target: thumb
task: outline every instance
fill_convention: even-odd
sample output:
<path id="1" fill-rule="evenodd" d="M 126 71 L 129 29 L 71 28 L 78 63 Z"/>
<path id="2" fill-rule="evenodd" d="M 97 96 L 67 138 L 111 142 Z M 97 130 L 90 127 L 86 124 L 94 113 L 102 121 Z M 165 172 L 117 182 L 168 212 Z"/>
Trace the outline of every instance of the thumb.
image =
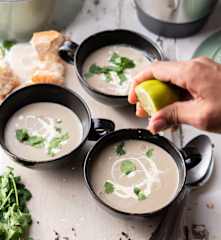
<path id="1" fill-rule="evenodd" d="M 148 130 L 150 130 L 154 134 L 158 132 L 166 129 L 174 125 L 176 125 L 180 123 L 184 123 L 188 124 L 193 125 L 194 117 L 195 114 L 197 110 L 197 104 L 194 100 L 190 100 L 190 101 L 181 102 L 177 102 L 170 105 L 162 109 L 158 112 L 151 118 L 149 123 Z"/>

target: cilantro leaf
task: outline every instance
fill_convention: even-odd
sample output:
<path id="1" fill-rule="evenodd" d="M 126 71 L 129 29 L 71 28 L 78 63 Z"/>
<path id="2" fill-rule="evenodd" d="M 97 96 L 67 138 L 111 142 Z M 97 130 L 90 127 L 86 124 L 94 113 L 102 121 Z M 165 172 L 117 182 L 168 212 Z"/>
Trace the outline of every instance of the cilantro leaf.
<path id="1" fill-rule="evenodd" d="M 155 149 L 151 148 L 147 150 L 146 155 L 147 157 L 151 158 L 153 155 L 154 150 Z"/>
<path id="2" fill-rule="evenodd" d="M 29 201 L 31 197 L 31 194 L 21 182 L 21 178 L 14 175 L 12 168 L 7 168 L 4 174 L 0 178 L 0 239 L 9 240 L 19 240 L 24 238 L 24 236 L 32 222 L 31 216 L 27 207 L 27 201 Z"/>
<path id="3" fill-rule="evenodd" d="M 43 137 L 39 136 L 31 136 L 27 139 L 26 143 L 31 146 L 35 147 L 39 148 L 37 147 L 42 147 L 44 145 L 45 139 Z"/>
<path id="4" fill-rule="evenodd" d="M 136 187 L 134 187 L 134 192 L 137 196 L 141 190 L 140 188 Z"/>
<path id="5" fill-rule="evenodd" d="M 145 200 L 147 198 L 144 192 L 142 191 L 140 191 L 138 195 L 138 200 L 141 201 Z"/>
<path id="6" fill-rule="evenodd" d="M 122 85 L 123 83 L 124 82 L 128 80 L 124 72 L 125 72 L 126 69 L 133 68 L 136 66 L 133 60 L 130 59 L 125 57 L 120 56 L 118 53 L 114 52 L 109 60 L 112 65 L 110 66 L 106 66 L 102 67 L 95 64 L 92 64 L 89 68 L 88 72 L 84 74 L 85 78 L 87 79 L 92 77 L 97 74 L 104 74 L 105 76 L 105 80 L 108 82 L 112 81 L 111 72 L 115 72 L 117 75 L 120 81 L 119 84 Z"/>
<path id="7" fill-rule="evenodd" d="M 126 69 L 133 68 L 136 66 L 133 60 L 130 59 L 125 57 L 120 56 L 118 53 L 114 52 L 110 60 L 110 62 L 121 67 L 122 71 Z"/>
<path id="8" fill-rule="evenodd" d="M 61 144 L 67 140 L 68 140 L 69 136 L 69 135 L 70 134 L 67 133 L 63 134 L 57 137 L 55 137 L 49 142 L 48 149 L 48 153 L 50 156 L 54 156 L 54 153 L 57 148 L 60 148 Z"/>
<path id="9" fill-rule="evenodd" d="M 124 148 L 125 144 L 126 143 L 122 141 L 122 142 L 119 143 L 116 148 L 116 154 L 120 156 L 126 154 L 126 150 Z"/>
<path id="10" fill-rule="evenodd" d="M 93 74 L 97 74 L 104 73 L 104 68 L 101 67 L 95 64 L 92 64 L 89 69 L 89 72 Z"/>
<path id="11" fill-rule="evenodd" d="M 110 72 L 106 72 L 108 73 L 105 73 L 105 81 L 107 82 L 111 82 L 112 80 L 112 78 Z"/>
<path id="12" fill-rule="evenodd" d="M 30 136 L 27 129 L 24 128 L 16 130 L 16 137 L 19 142 L 24 142 L 29 145 L 35 147 L 40 147 L 44 144 L 45 140 L 43 137 L 39 136 Z"/>
<path id="13" fill-rule="evenodd" d="M 23 142 L 29 139 L 29 137 L 28 130 L 23 128 L 21 129 L 17 129 L 16 132 L 16 137 L 19 142 Z"/>
<path id="14" fill-rule="evenodd" d="M 114 186 L 111 182 L 107 181 L 106 181 L 104 185 L 104 189 L 105 193 L 109 194 L 114 192 Z"/>
<path id="15" fill-rule="evenodd" d="M 146 199 L 146 196 L 143 190 L 138 187 L 134 187 L 134 192 L 138 198 L 139 201 L 142 201 Z"/>
<path id="16" fill-rule="evenodd" d="M 125 74 L 123 73 L 119 73 L 117 74 L 120 80 L 120 85 L 122 85 L 126 80 L 127 82 L 127 78 Z"/>
<path id="17" fill-rule="evenodd" d="M 31 135 L 29 134 L 27 129 L 20 129 L 16 130 L 16 136 L 17 140 L 21 142 L 36 148 L 42 148 L 46 146 L 47 146 L 48 154 L 48 155 L 53 156 L 54 156 L 56 149 L 61 147 L 62 143 L 66 141 L 69 137 L 69 134 L 67 133 L 62 133 L 62 129 L 59 127 L 55 127 L 56 132 L 59 134 L 59 135 L 53 138 L 47 145 L 47 141 L 44 137 L 36 135 Z"/>
<path id="18" fill-rule="evenodd" d="M 136 165 L 130 160 L 124 160 L 126 161 L 122 161 L 120 168 L 121 172 L 126 175 L 129 175 L 130 173 L 135 171 L 136 169 Z"/>

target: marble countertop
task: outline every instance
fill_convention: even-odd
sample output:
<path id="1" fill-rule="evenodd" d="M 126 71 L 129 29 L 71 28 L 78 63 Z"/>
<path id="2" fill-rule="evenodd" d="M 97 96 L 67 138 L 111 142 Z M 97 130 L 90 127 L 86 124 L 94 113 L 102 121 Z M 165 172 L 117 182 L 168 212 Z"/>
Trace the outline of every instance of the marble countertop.
<path id="1" fill-rule="evenodd" d="M 35 240 L 55 240 L 59 233 L 60 239 L 79 240 L 93 239 L 96 240 L 139 240 L 147 240 L 158 223 L 160 219 L 144 220 L 126 220 L 110 214 L 106 212 L 97 205 L 90 195 L 85 186 L 82 174 L 82 166 L 85 153 L 93 143 L 88 142 L 85 147 L 85 151 L 80 155 L 75 157 L 71 163 L 63 168 L 59 169 L 53 169 L 41 171 L 28 169 L 13 163 L 0 149 L 0 170 L 3 171 L 4 167 L 9 165 L 14 167 L 17 174 L 21 175 L 24 182 L 34 195 L 30 203 L 30 207 L 33 218 L 33 224 L 30 231 L 30 235 Z M 108 29 L 123 28 L 130 29 L 141 33 L 149 37 L 161 46 L 169 59 L 174 59 L 183 60 L 191 58 L 193 52 L 196 48 L 207 36 L 221 27 L 220 21 L 218 21 L 220 13 L 220 8 L 218 7 L 201 33 L 189 38 L 183 39 L 166 39 L 155 35 L 147 31 L 139 22 L 137 18 L 134 5 L 132 0 L 118 0 L 112 1 L 102 0 L 98 1 L 90 0 L 86 0 L 82 9 L 73 23 L 67 30 L 67 32 L 73 40 L 79 43 L 86 37 L 95 32 Z M 186 212 L 187 224 L 191 233 L 192 225 L 204 225 L 209 233 L 209 237 L 204 239 L 215 240 L 221 239 L 221 230 L 219 226 L 221 219 L 221 164 L 220 160 L 221 156 L 221 139 L 220 135 L 205 133 L 210 136 L 215 146 L 215 170 L 211 180 L 205 187 L 192 193 L 192 197 Z M 94 117 L 98 117 L 109 118 L 115 121 L 117 128 L 130 127 L 146 127 L 146 120 L 141 120 L 136 118 L 132 108 L 118 109 L 114 109 L 97 102 L 87 95 L 80 86 L 76 77 L 72 66 L 68 66 L 67 86 L 81 94 L 88 103 Z M 181 135 L 177 132 L 173 134 L 167 131 L 166 136 L 171 139 L 177 144 L 186 142 L 201 132 L 192 128 L 187 126 L 183 126 Z M 126 238 L 123 233 L 129 234 L 129 238 Z"/>

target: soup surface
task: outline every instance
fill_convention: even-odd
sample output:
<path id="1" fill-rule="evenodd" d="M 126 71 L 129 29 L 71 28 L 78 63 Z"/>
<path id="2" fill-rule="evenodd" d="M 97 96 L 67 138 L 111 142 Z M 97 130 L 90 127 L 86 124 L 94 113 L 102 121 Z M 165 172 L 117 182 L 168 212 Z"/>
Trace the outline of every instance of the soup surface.
<path id="1" fill-rule="evenodd" d="M 105 148 L 97 157 L 93 163 L 90 178 L 95 192 L 101 199 L 104 202 L 110 206 L 118 210 L 129 213 L 146 213 L 158 210 L 168 204 L 176 194 L 179 182 L 179 174 L 177 165 L 171 156 L 163 149 L 153 144 L 140 140 L 128 140 L 126 141 L 113 144 Z"/>
<path id="2" fill-rule="evenodd" d="M 19 110 L 11 117 L 6 125 L 5 132 L 5 142 L 9 150 L 17 156 L 28 160 L 43 161 L 57 158 L 69 153 L 80 143 L 83 135 L 83 129 L 80 120 L 75 113 L 66 107 L 60 104 L 45 102 L 41 102 L 28 105 Z"/>
<path id="3" fill-rule="evenodd" d="M 124 96 L 128 94 L 130 84 L 132 81 L 134 76 L 146 68 L 150 63 L 150 62 L 142 51 L 129 46 L 123 45 L 115 45 L 113 46 L 109 46 L 99 49 L 90 55 L 86 61 L 83 67 L 83 71 L 84 75 L 90 86 L 99 91 L 111 95 L 120 95 Z"/>

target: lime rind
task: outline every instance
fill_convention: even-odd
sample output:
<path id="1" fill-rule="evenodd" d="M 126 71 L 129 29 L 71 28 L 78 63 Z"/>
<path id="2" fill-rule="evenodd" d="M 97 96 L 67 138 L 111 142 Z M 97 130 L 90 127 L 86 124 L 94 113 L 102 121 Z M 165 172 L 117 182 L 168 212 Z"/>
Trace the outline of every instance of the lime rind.
<path id="1" fill-rule="evenodd" d="M 142 101 L 142 106 L 145 111 L 151 115 L 152 115 L 157 111 L 156 107 L 153 102 L 152 99 L 148 93 L 147 95 L 147 92 L 143 89 L 138 90 L 140 91 L 136 91 L 137 96 L 140 102 L 141 103 Z"/>
<path id="2" fill-rule="evenodd" d="M 150 115 L 152 115 L 164 107 L 173 103 L 174 102 L 179 100 L 179 95 L 175 88 L 171 85 L 160 81 L 158 80 L 148 80 L 138 85 L 135 90 L 138 100 L 146 112 Z"/>

